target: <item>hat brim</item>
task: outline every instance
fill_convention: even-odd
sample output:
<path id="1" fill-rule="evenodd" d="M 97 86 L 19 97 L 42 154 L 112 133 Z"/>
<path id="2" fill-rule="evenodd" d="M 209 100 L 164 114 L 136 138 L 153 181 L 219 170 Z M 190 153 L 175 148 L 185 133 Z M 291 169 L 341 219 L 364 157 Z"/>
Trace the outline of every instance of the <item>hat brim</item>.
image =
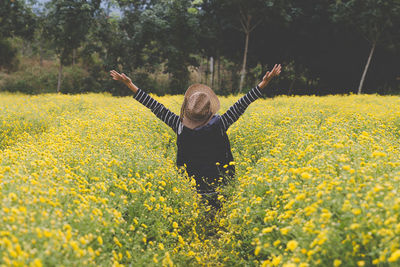
<path id="1" fill-rule="evenodd" d="M 203 121 L 200 122 L 191 120 L 186 117 L 184 117 L 182 122 L 184 126 L 189 127 L 187 128 L 193 129 L 197 128 L 206 124 L 210 121 L 213 116 L 212 114 L 207 120 Z"/>
<path id="2" fill-rule="evenodd" d="M 212 117 L 214 115 L 217 113 L 220 107 L 220 103 L 218 98 L 214 91 L 209 87 L 203 84 L 192 84 L 187 90 L 184 96 L 185 100 L 189 99 L 194 93 L 201 92 L 207 94 L 210 100 L 210 109 L 211 113 L 210 117 L 206 120 L 202 122 L 194 121 L 189 119 L 185 117 L 183 119 L 183 124 L 188 127 L 193 129 L 198 127 L 208 122 Z"/>

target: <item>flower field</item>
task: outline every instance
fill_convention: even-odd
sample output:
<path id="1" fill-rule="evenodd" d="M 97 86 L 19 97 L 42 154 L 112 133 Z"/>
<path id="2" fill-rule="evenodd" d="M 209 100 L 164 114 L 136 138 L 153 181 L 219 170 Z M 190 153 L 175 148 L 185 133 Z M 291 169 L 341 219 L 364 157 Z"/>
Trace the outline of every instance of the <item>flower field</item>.
<path id="1" fill-rule="evenodd" d="M 201 204 L 193 188 L 194 181 L 179 174 L 175 167 L 176 146 L 175 134 L 149 111 L 130 97 L 116 98 L 105 94 L 28 96 L 24 95 L 0 94 L 0 266 L 228 266 L 400 266 L 400 97 L 368 95 L 361 96 L 281 97 L 256 101 L 228 131 L 237 170 L 236 179 L 221 191 L 222 210 L 210 221 L 208 208 Z M 182 96 L 164 96 L 157 99 L 178 114 Z M 236 101 L 238 97 L 221 97 L 221 112 Z"/>

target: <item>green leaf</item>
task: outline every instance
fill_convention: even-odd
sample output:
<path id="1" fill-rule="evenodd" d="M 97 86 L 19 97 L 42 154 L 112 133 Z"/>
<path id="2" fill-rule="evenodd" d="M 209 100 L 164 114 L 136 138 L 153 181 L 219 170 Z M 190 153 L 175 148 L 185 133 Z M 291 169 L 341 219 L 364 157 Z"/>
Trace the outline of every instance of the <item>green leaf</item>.
<path id="1" fill-rule="evenodd" d="M 197 14 L 198 12 L 199 11 L 195 8 L 192 7 L 188 8 L 188 13 L 193 14 Z"/>

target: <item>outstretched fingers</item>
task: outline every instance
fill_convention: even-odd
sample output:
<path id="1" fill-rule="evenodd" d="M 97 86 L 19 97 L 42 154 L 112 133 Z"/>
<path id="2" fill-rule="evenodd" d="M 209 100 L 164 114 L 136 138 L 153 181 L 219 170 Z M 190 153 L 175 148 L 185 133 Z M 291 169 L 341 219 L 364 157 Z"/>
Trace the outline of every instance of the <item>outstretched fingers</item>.
<path id="1" fill-rule="evenodd" d="M 115 80 L 119 80 L 121 79 L 121 75 L 117 72 L 115 70 L 111 70 L 110 73 L 111 77 Z"/>
<path id="2" fill-rule="evenodd" d="M 277 68 L 277 74 L 278 76 L 281 72 L 281 64 L 279 64 Z"/>
<path id="3" fill-rule="evenodd" d="M 279 64 L 275 64 L 271 71 L 267 71 L 263 78 L 263 79 L 258 85 L 261 89 L 265 88 L 269 82 L 274 76 L 278 76 L 280 74 L 281 70 L 281 65 Z"/>
<path id="4" fill-rule="evenodd" d="M 279 75 L 281 71 L 281 66 L 282 65 L 278 64 L 279 65 L 275 64 L 272 71 L 272 75 L 275 76 Z"/>
<path id="5" fill-rule="evenodd" d="M 263 78 L 264 80 L 268 80 L 275 76 L 279 75 L 281 71 L 281 65 L 279 64 L 275 64 L 271 71 L 267 71 L 264 77 Z"/>
<path id="6" fill-rule="evenodd" d="M 121 74 L 114 70 L 112 70 L 111 69 L 110 74 L 114 80 L 123 81 L 123 82 L 129 80 L 129 78 L 123 73 Z"/>

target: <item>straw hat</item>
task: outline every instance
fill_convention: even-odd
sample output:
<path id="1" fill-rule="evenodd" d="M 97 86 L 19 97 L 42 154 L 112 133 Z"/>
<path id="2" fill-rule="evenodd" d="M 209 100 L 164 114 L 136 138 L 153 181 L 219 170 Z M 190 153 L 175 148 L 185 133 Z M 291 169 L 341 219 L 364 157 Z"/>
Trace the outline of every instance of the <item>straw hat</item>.
<path id="1" fill-rule="evenodd" d="M 181 110 L 181 117 L 183 124 L 187 127 L 193 129 L 202 125 L 209 121 L 212 117 L 218 111 L 220 107 L 220 103 L 218 97 L 211 88 L 205 85 L 201 84 L 192 84 L 187 90 L 185 94 L 184 99 Z"/>

